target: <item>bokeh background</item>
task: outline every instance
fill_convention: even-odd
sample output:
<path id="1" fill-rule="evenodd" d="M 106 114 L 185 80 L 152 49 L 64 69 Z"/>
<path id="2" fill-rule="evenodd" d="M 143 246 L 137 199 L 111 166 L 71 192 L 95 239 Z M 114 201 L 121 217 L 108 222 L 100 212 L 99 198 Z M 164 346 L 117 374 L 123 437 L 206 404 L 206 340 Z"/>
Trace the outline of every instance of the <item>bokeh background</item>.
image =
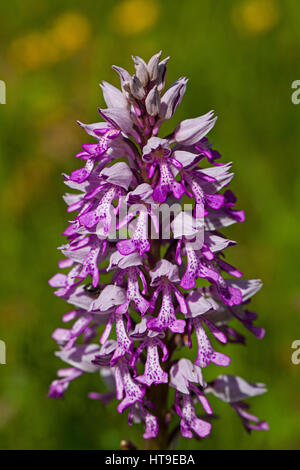
<path id="1" fill-rule="evenodd" d="M 132 71 L 131 53 L 147 59 L 159 50 L 170 57 L 167 80 L 169 85 L 183 74 L 190 78 L 185 98 L 173 119 L 172 125 L 184 118 L 194 117 L 214 108 L 219 118 L 210 136 L 226 161 L 233 161 L 236 175 L 232 185 L 239 198 L 238 207 L 246 209 L 247 221 L 226 229 L 226 234 L 240 243 L 229 254 L 231 261 L 239 266 L 248 278 L 263 278 L 264 287 L 253 301 L 253 308 L 260 313 L 259 324 L 267 329 L 265 340 L 259 341 L 247 334 L 248 347 L 231 345 L 228 349 L 233 358 L 228 372 L 268 384 L 269 394 L 251 399 L 252 411 L 270 424 L 270 431 L 247 435 L 235 413 L 226 405 L 212 398 L 211 403 L 221 419 L 215 420 L 211 437 L 201 442 L 180 438 L 179 448 L 228 449 L 300 449 L 300 367 L 291 363 L 292 341 L 300 338 L 299 235 L 300 180 L 299 175 L 300 136 L 299 129 L 300 106 L 291 103 L 291 83 L 300 77 L 299 62 L 300 40 L 300 2 L 296 0 L 114 0 L 57 1 L 46 2 L 9 0 L 1 3 L 1 39 L 0 78 L 7 83 L 7 105 L 0 105 L 1 265 L 0 339 L 7 343 L 7 365 L 0 365 L 0 449 L 117 449 L 121 439 L 128 438 L 140 446 L 142 429 L 139 425 L 128 428 L 126 416 L 117 415 L 115 402 L 106 407 L 87 399 L 87 391 L 101 389 L 94 376 L 81 378 L 71 385 L 64 400 L 57 401 L 46 398 L 49 384 L 61 363 L 54 355 L 55 344 L 51 337 L 52 330 L 61 325 L 61 314 L 69 310 L 65 303 L 54 296 L 47 282 L 56 270 L 59 253 L 55 248 L 61 244 L 67 217 L 61 196 L 64 191 L 61 175 L 78 167 L 74 155 L 88 139 L 75 121 L 94 122 L 98 120 L 97 107 L 104 104 L 98 84 L 102 78 L 118 86 L 120 80 L 110 66 L 115 63 Z M 224 372 L 211 365 L 204 373 L 207 379 Z"/>

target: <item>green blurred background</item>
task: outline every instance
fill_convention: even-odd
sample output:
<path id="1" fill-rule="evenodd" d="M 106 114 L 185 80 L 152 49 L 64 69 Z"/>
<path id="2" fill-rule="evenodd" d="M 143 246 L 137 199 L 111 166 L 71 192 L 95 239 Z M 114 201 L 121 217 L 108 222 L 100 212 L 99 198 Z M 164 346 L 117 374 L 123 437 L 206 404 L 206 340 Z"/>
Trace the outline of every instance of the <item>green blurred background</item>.
<path id="1" fill-rule="evenodd" d="M 169 85 L 183 74 L 190 78 L 185 98 L 173 119 L 172 126 L 181 119 L 198 116 L 214 108 L 219 118 L 211 136 L 224 161 L 233 161 L 236 175 L 232 185 L 239 198 L 238 207 L 246 210 L 247 222 L 227 228 L 225 233 L 240 244 L 230 250 L 229 257 L 249 278 L 262 277 L 264 286 L 251 305 L 260 314 L 259 324 L 267 329 L 265 340 L 259 341 L 249 335 L 247 347 L 233 345 L 228 348 L 233 360 L 227 371 L 268 385 L 269 393 L 251 400 L 252 411 L 270 424 L 270 431 L 247 435 L 235 413 L 226 405 L 212 398 L 211 403 L 221 419 L 215 420 L 211 437 L 201 442 L 181 438 L 179 448 L 228 449 L 300 449 L 300 367 L 291 363 L 291 342 L 300 338 L 299 235 L 299 209 L 300 197 L 299 160 L 300 146 L 299 121 L 300 107 L 291 103 L 291 82 L 300 78 L 299 61 L 300 37 L 300 2 L 296 0 L 183 0 L 57 1 L 46 2 L 9 0 L 1 3 L 1 41 L 0 78 L 7 83 L 7 105 L 0 105 L 1 201 L 1 295 L 0 338 L 7 344 L 7 365 L 0 365 L 0 449 L 117 449 L 121 439 L 127 438 L 141 445 L 141 425 L 127 426 L 126 412 L 122 417 L 116 411 L 116 401 L 106 407 L 87 399 L 87 391 L 101 389 L 95 375 L 81 378 L 71 385 L 63 401 L 46 398 L 48 386 L 62 363 L 54 356 L 55 344 L 51 337 L 52 330 L 61 325 L 61 314 L 68 311 L 68 306 L 54 296 L 46 281 L 55 273 L 59 254 L 55 248 L 61 244 L 67 217 L 61 196 L 65 190 L 60 173 L 69 172 L 79 166 L 74 157 L 82 143 L 90 141 L 74 121 L 93 122 L 98 121 L 97 106 L 104 105 L 98 84 L 102 78 L 118 86 L 118 77 L 111 69 L 112 63 L 127 68 L 133 73 L 131 53 L 147 59 L 159 50 L 170 57 L 167 79 Z M 225 371 L 211 365 L 204 373 L 207 380 Z"/>

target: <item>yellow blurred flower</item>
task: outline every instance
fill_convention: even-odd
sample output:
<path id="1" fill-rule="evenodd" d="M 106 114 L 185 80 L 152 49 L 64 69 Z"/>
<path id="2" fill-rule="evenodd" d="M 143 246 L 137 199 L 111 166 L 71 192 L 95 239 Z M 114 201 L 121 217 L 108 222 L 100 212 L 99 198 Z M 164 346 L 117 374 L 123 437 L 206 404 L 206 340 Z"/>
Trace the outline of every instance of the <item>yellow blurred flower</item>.
<path id="1" fill-rule="evenodd" d="M 12 42 L 9 51 L 10 58 L 15 62 L 29 69 L 34 69 L 56 61 L 58 57 L 58 52 L 52 43 L 48 41 L 43 33 L 34 32 L 22 37 L 18 38 Z"/>
<path id="2" fill-rule="evenodd" d="M 90 36 L 90 27 L 89 23 L 85 17 L 78 13 L 74 12 L 68 12 L 58 17 L 54 24 L 52 29 L 48 32 L 49 39 L 54 41 L 58 48 L 60 48 L 63 52 L 67 54 L 71 54 L 81 49 L 87 42 Z"/>
<path id="3" fill-rule="evenodd" d="M 88 20 L 78 12 L 68 12 L 61 15 L 57 18 L 52 26 L 43 32 L 33 32 L 18 38 L 13 41 L 10 46 L 8 52 L 9 57 L 12 62 L 26 69 L 34 69 L 50 65 L 56 62 L 72 55 L 81 49 L 85 46 L 90 36 L 90 26 Z"/>
<path id="4" fill-rule="evenodd" d="M 242 33 L 257 35 L 268 32 L 276 26 L 279 20 L 279 9 L 277 1 L 273 0 L 248 0 L 237 4 L 233 7 L 232 14 L 232 21 L 235 27 Z"/>
<path id="5" fill-rule="evenodd" d="M 158 2 L 154 0 L 123 0 L 114 7 L 112 14 L 111 21 L 113 29 L 120 34 L 128 36 L 139 34 L 149 29 L 155 25 L 160 15 L 160 6 Z"/>

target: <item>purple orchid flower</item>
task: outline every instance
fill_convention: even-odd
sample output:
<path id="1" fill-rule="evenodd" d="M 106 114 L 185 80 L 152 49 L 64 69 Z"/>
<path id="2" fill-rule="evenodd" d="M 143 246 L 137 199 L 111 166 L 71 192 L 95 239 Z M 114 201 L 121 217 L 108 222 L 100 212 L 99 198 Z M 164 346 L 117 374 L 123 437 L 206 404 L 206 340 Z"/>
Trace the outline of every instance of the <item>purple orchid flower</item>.
<path id="1" fill-rule="evenodd" d="M 137 402 L 142 402 L 145 394 L 145 388 L 136 382 L 133 378 L 128 367 L 128 362 L 124 358 L 120 358 L 115 366 L 115 376 L 117 396 L 117 400 L 122 400 L 117 409 L 120 414 L 127 408 Z"/>
<path id="2" fill-rule="evenodd" d="M 161 307 L 157 317 L 152 319 L 147 322 L 147 328 L 160 332 L 166 330 L 167 328 L 174 333 L 183 333 L 185 326 L 185 320 L 177 319 L 175 313 L 175 309 L 173 303 L 172 294 L 174 293 L 180 309 L 183 314 L 187 313 L 187 307 L 184 297 L 177 287 L 173 283 L 179 280 L 178 271 L 176 266 L 165 260 L 161 260 L 156 266 L 154 270 L 149 272 L 152 280 L 151 285 L 156 287 L 153 295 L 151 299 L 149 309 L 150 313 L 154 312 L 156 303 L 160 293 L 161 293 L 162 297 Z"/>
<path id="3" fill-rule="evenodd" d="M 162 361 L 165 362 L 168 357 L 168 350 L 166 346 L 160 338 L 156 337 L 152 338 L 150 337 L 146 337 L 135 351 L 134 358 L 133 366 L 144 349 L 147 348 L 147 357 L 144 374 L 135 378 L 138 382 L 145 385 L 149 387 L 153 384 L 157 385 L 161 383 L 168 383 L 168 374 L 160 367 L 158 348 L 159 347 L 162 349 L 163 353 Z"/>
<path id="4" fill-rule="evenodd" d="M 103 128 L 101 129 L 95 129 L 94 133 L 99 136 L 98 144 L 85 144 L 82 146 L 84 151 L 76 155 L 77 158 L 80 158 L 86 161 L 85 167 L 81 169 L 73 171 L 70 176 L 70 180 L 75 182 L 80 183 L 84 182 L 90 175 L 94 167 L 95 162 L 101 158 L 107 151 L 109 147 L 109 141 L 118 137 L 121 131 L 115 129 L 109 128 Z"/>
<path id="5" fill-rule="evenodd" d="M 100 352 L 100 347 L 94 344 L 90 344 L 85 346 L 77 346 L 67 351 L 60 351 L 55 354 L 62 359 L 62 360 L 73 367 L 58 370 L 57 374 L 59 379 L 52 382 L 48 395 L 53 398 L 59 398 L 63 397 L 65 392 L 69 386 L 71 382 L 81 376 L 84 372 L 93 373 L 100 369 L 99 367 L 91 362 L 95 354 Z"/>
<path id="6" fill-rule="evenodd" d="M 159 430 L 159 426 L 157 417 L 150 412 L 143 404 L 139 402 L 135 402 L 135 404 L 131 406 L 128 415 L 128 425 L 132 425 L 133 422 L 138 423 L 143 420 L 145 424 L 145 431 L 143 435 L 143 439 L 153 439 L 157 437 Z"/>
<path id="7" fill-rule="evenodd" d="M 129 305 L 131 301 L 135 303 L 136 309 L 141 313 L 142 317 L 146 312 L 150 304 L 150 302 L 145 299 L 140 292 L 139 285 L 138 276 L 141 280 L 143 285 L 143 291 L 144 295 L 147 291 L 147 285 L 145 277 L 143 273 L 140 269 L 135 266 L 130 266 L 119 273 L 115 281 L 116 283 L 126 275 L 127 277 L 127 297 L 126 302 L 119 306 L 116 311 L 122 313 L 128 312 Z"/>
<path id="8" fill-rule="evenodd" d="M 107 323 L 104 331 L 100 339 L 100 344 L 105 344 L 109 337 L 113 324 L 115 324 L 116 333 L 117 339 L 117 347 L 111 359 L 110 364 L 111 366 L 115 365 L 119 358 L 125 356 L 125 354 L 132 355 L 133 346 L 133 342 L 127 335 L 124 320 L 124 315 L 116 311 L 111 314 Z M 127 326 L 127 330 L 129 330 L 130 324 L 130 319 L 128 315 L 126 315 L 128 324 Z"/>
<path id="9" fill-rule="evenodd" d="M 181 406 L 180 403 L 180 399 L 179 394 L 176 390 L 175 395 L 175 408 L 178 414 L 181 419 L 180 424 L 181 434 L 186 438 L 193 438 L 193 432 L 197 434 L 201 439 L 209 435 L 211 430 L 211 424 L 197 417 L 192 399 L 189 394 L 182 394 L 181 399 Z"/>
<path id="10" fill-rule="evenodd" d="M 129 255 L 134 252 L 137 251 L 141 256 L 145 253 L 150 250 L 150 243 L 148 239 L 148 223 L 149 215 L 152 219 L 154 217 L 149 208 L 142 206 L 133 211 L 127 216 L 126 220 L 122 221 L 118 226 L 119 229 L 133 219 L 136 214 L 139 213 L 133 235 L 129 240 L 122 240 L 117 243 L 117 248 L 122 255 Z"/>
<path id="11" fill-rule="evenodd" d="M 175 179 L 172 172 L 172 166 L 178 169 L 182 167 L 181 163 L 176 160 L 171 154 L 171 150 L 167 140 L 156 137 L 151 137 L 143 149 L 143 159 L 147 164 L 148 174 L 148 178 L 152 178 L 155 172 L 156 167 L 159 166 L 160 175 L 160 179 L 153 192 L 153 197 L 154 201 L 161 203 L 165 202 L 168 194 L 171 192 L 176 199 L 180 199 L 184 192 L 183 187 Z"/>
<path id="12" fill-rule="evenodd" d="M 223 228 L 245 221 L 244 211 L 235 208 L 236 197 L 228 187 L 233 177 L 232 163 L 223 163 L 219 152 L 214 149 L 207 136 L 214 126 L 217 119 L 212 111 L 198 117 L 177 122 L 169 136 L 160 135 L 162 123 L 174 117 L 184 96 L 188 80 L 182 76 L 164 91 L 168 58 L 162 60 L 160 51 L 147 62 L 137 56 L 133 56 L 135 71 L 133 75 L 121 67 L 113 66 L 120 78 L 121 90 L 106 82 L 100 84 L 107 108 L 98 109 L 103 121 L 90 124 L 78 123 L 94 142 L 84 145 L 76 157 L 84 161 L 84 167 L 62 176 L 68 191 L 63 198 L 67 206 L 68 224 L 63 233 L 67 241 L 59 248 L 64 258 L 57 264 L 62 271 L 52 277 L 49 282 L 57 295 L 71 305 L 71 310 L 62 316 L 62 327 L 56 328 L 52 335 L 58 346 L 57 357 L 67 364 L 67 368 L 58 370 L 57 377 L 50 385 L 49 397 L 62 398 L 72 382 L 87 373 L 95 374 L 106 384 L 107 392 L 89 392 L 89 398 L 103 405 L 116 400 L 118 413 L 128 412 L 128 424 L 144 422 L 143 439 L 150 439 L 150 447 L 166 449 L 176 438 L 180 431 L 184 438 L 206 437 L 210 434 L 212 409 L 206 395 L 211 394 L 230 405 L 240 418 L 247 432 L 269 429 L 267 423 L 250 414 L 245 400 L 266 391 L 264 385 L 247 382 L 239 377 L 223 375 L 207 383 L 202 374 L 210 364 L 227 367 L 231 358 L 220 350 L 229 342 L 246 344 L 246 336 L 238 330 L 239 325 L 259 339 L 263 338 L 265 330 L 255 324 L 257 316 L 248 305 L 261 286 L 260 280 L 244 280 L 242 272 L 230 264 L 225 256 L 227 249 L 237 243 L 221 235 Z M 219 349 L 212 346 L 211 336 L 220 343 Z M 187 211 L 183 203 L 188 197 L 192 201 Z M 205 413 L 197 416 L 198 401 Z"/>
<path id="13" fill-rule="evenodd" d="M 107 240 L 101 240 L 95 235 L 91 235 L 84 237 L 80 237 L 70 242 L 68 246 L 61 247 L 63 254 L 70 259 L 74 259 L 74 261 L 79 262 L 82 266 L 82 268 L 76 277 L 83 280 L 90 275 L 92 278 L 92 284 L 95 289 L 99 282 L 99 270 L 98 266 L 104 258 L 107 246 Z"/>
<path id="14" fill-rule="evenodd" d="M 249 434 L 253 430 L 257 430 L 264 431 L 269 429 L 268 423 L 264 421 L 260 421 L 257 417 L 251 414 L 247 411 L 250 407 L 249 404 L 244 402 L 245 399 L 265 393 L 267 391 L 265 385 L 261 383 L 250 383 L 241 378 L 241 377 L 229 375 L 224 375 L 219 377 L 207 385 L 206 392 L 207 394 L 211 393 L 221 400 L 230 404 L 231 406 L 241 419 L 246 430 Z"/>

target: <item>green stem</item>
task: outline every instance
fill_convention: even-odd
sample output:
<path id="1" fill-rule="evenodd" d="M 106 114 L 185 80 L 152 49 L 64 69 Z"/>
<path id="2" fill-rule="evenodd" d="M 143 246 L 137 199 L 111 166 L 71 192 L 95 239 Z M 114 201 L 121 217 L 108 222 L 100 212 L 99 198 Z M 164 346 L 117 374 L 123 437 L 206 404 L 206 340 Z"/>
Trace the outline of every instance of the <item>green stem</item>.
<path id="1" fill-rule="evenodd" d="M 145 444 L 146 449 L 153 450 L 160 450 L 168 448 L 168 425 L 165 420 L 168 404 L 168 393 L 169 391 L 168 384 L 161 384 L 157 386 L 153 385 L 148 389 L 147 394 L 147 399 L 153 404 L 155 408 L 154 412 L 157 418 L 158 418 L 159 430 L 158 436 L 156 438 L 147 440 Z M 160 240 L 151 240 L 151 247 L 149 253 L 149 262 L 150 268 L 153 268 L 160 259 Z M 168 368 L 168 360 L 164 365 L 164 369 Z"/>
<path id="2" fill-rule="evenodd" d="M 168 433 L 168 426 L 165 419 L 167 410 L 168 402 L 168 384 L 161 384 L 157 386 L 152 385 L 148 391 L 147 397 L 155 407 L 155 415 L 157 416 L 159 424 L 159 432 L 157 438 L 146 440 L 146 449 L 151 450 L 166 450 L 168 447 L 168 442 L 169 438 Z"/>

